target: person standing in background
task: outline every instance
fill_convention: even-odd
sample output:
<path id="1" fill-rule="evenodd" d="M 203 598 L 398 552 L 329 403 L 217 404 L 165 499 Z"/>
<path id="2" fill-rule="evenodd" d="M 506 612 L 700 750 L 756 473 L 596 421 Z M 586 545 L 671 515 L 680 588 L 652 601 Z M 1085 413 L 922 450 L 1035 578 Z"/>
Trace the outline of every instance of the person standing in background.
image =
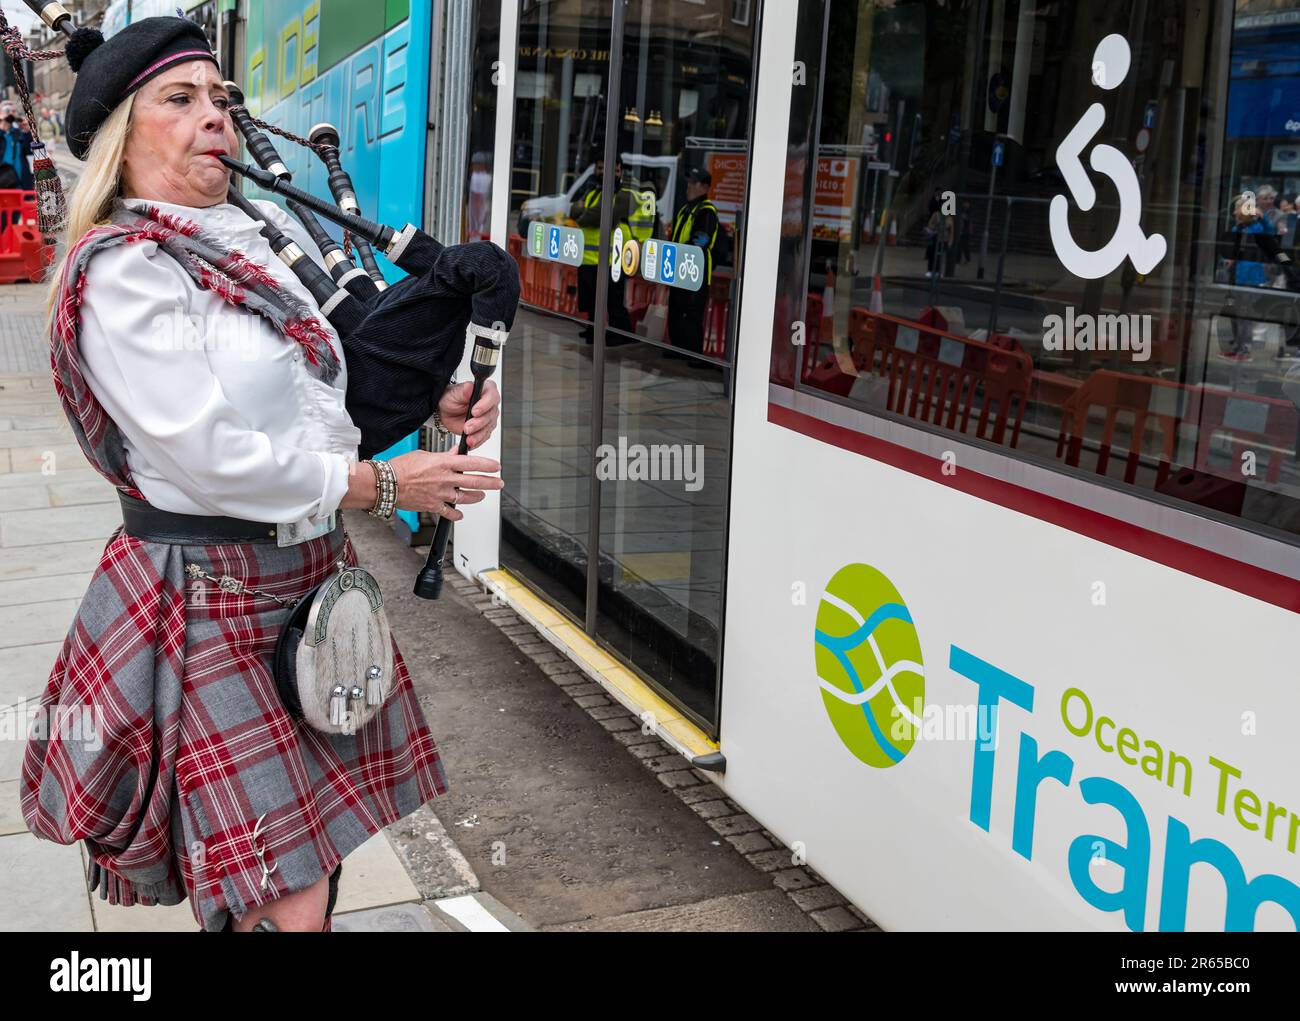
<path id="1" fill-rule="evenodd" d="M 34 176 L 29 159 L 32 149 L 32 135 L 25 117 L 16 116 L 11 112 L 3 117 L 3 135 L 0 140 L 3 144 L 0 154 L 0 161 L 13 167 L 19 179 L 17 187 L 23 190 L 34 190 Z"/>
<path id="2" fill-rule="evenodd" d="M 670 288 L 668 317 L 670 338 L 675 347 L 697 353 L 703 352 L 705 316 L 711 288 L 714 252 L 720 226 L 717 207 L 707 198 L 713 180 L 707 170 L 694 168 L 686 173 L 687 202 L 676 212 L 669 241 L 693 245 L 702 249 L 704 256 L 703 276 L 699 289 L 694 291 L 676 287 Z"/>
<path id="3" fill-rule="evenodd" d="M 485 151 L 475 152 L 471 159 L 465 229 L 466 233 L 465 240 L 486 239 L 490 237 L 491 197 L 492 182 L 491 155 Z"/>
<path id="4" fill-rule="evenodd" d="M 578 308 L 587 315 L 588 323 L 582 330 L 582 339 L 589 344 L 594 342 L 596 288 L 599 259 L 601 208 L 603 195 L 604 159 L 602 154 L 595 159 L 591 185 L 571 208 L 570 215 L 584 235 L 584 261 L 578 269 Z M 625 238 L 631 235 L 630 221 L 633 207 L 633 194 L 623 187 L 623 162 L 617 157 L 615 165 L 612 228 L 623 226 Z M 607 322 L 610 327 L 632 334 L 632 326 L 624 300 L 625 277 L 620 274 L 618 281 L 611 280 L 607 296 Z M 630 342 L 630 338 L 607 335 L 608 347 Z"/>
<path id="5" fill-rule="evenodd" d="M 973 235 L 971 204 L 967 201 L 962 203 L 956 231 L 957 236 L 954 257 L 954 261 L 960 265 L 971 261 L 971 255 Z"/>

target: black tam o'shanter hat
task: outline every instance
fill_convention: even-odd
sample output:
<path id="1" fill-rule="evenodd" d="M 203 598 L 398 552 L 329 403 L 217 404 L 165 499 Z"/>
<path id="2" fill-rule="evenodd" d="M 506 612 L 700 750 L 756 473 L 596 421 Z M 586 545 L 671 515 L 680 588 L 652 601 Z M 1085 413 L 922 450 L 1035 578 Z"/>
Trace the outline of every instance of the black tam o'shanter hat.
<path id="1" fill-rule="evenodd" d="M 95 29 L 79 29 L 67 45 L 66 54 L 70 66 L 77 75 L 66 111 L 67 140 L 70 151 L 78 159 L 84 161 L 94 134 L 117 106 L 142 85 L 175 64 L 203 58 L 220 65 L 201 26 L 186 18 L 174 16 L 155 16 L 133 22 L 107 40 Z"/>

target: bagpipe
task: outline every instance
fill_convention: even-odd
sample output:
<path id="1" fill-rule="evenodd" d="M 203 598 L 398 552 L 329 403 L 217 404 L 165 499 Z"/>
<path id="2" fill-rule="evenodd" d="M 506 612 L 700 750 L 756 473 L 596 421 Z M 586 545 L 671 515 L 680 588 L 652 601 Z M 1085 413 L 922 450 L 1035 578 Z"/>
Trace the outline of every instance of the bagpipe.
<path id="1" fill-rule="evenodd" d="M 341 163 L 339 131 L 329 124 L 317 124 L 305 139 L 251 116 L 239 87 L 228 81 L 229 113 L 254 163 L 219 157 L 233 173 L 282 198 L 322 254 L 323 266 L 259 212 L 231 182 L 227 201 L 264 225 L 259 230 L 275 254 L 294 272 L 341 338 L 348 374 L 345 408 L 361 433 L 360 456 L 368 459 L 421 427 L 431 418 L 454 370 L 461 362 L 468 336 L 474 339 L 470 367 L 474 382 L 469 410 L 477 404 L 515 319 L 520 289 L 517 264 L 502 248 L 484 240 L 445 246 L 410 222 L 398 230 L 362 217 L 352 181 Z M 290 172 L 266 131 L 310 149 L 324 162 L 332 203 L 292 185 Z M 442 585 L 442 565 L 452 522 L 440 517 L 426 565 L 414 585 L 415 595 L 438 599 Z M 51 29 L 73 36 L 72 16 L 59 3 L 23 0 Z M 375 257 L 376 250 L 408 275 L 389 287 Z M 343 228 L 342 245 L 327 234 L 320 217 Z M 462 436 L 457 452 L 468 453 L 468 436 Z M 348 251 L 353 245 L 362 265 L 355 265 Z"/>

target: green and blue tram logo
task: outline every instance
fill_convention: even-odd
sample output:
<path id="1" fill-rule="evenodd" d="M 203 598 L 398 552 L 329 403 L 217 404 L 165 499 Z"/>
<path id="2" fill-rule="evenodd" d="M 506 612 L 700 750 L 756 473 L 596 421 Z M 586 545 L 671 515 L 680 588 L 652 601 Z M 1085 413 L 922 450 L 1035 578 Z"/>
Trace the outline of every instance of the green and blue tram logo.
<path id="1" fill-rule="evenodd" d="M 890 580 L 868 564 L 849 564 L 838 571 L 826 586 L 817 613 L 815 633 L 815 658 L 823 702 L 833 727 L 850 752 L 866 764 L 879 768 L 892 767 L 907 755 L 919 734 L 924 703 L 924 672 L 919 640 L 908 608 Z"/>

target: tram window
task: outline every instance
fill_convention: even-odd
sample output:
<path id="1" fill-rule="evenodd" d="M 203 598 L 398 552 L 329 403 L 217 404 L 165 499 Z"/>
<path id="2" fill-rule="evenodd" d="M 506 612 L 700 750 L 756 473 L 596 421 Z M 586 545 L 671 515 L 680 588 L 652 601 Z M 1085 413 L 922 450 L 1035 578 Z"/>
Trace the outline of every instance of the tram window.
<path id="1" fill-rule="evenodd" d="M 495 140 L 496 95 L 493 78 L 499 71 L 500 8 L 491 4 L 480 4 L 475 11 L 474 47 L 471 62 L 471 103 L 468 136 L 466 176 L 462 190 L 461 242 L 490 238 L 493 155 Z"/>
<path id="2" fill-rule="evenodd" d="M 589 322 L 595 315 L 609 105 L 616 107 L 610 250 L 619 252 L 619 273 L 610 273 L 606 317 L 609 347 L 644 339 L 720 362 L 732 362 L 739 281 L 737 262 L 747 189 L 755 25 L 749 5 L 720 0 L 684 4 L 674 0 L 630 0 L 625 6 L 620 82 L 608 84 L 609 19 L 594 16 L 576 0 L 565 0 L 524 16 L 515 91 L 516 125 L 508 244 L 520 263 L 525 303 Z"/>
<path id="3" fill-rule="evenodd" d="M 1062 0 L 1054 4 L 906 1 L 880 6 L 845 0 L 800 0 L 785 213 L 770 378 L 998 448 L 1006 454 L 1121 485 L 1273 533 L 1300 536 L 1300 152 L 1291 115 L 1300 103 L 1300 1 L 1217 0 L 1209 5 L 1140 5 Z"/>

